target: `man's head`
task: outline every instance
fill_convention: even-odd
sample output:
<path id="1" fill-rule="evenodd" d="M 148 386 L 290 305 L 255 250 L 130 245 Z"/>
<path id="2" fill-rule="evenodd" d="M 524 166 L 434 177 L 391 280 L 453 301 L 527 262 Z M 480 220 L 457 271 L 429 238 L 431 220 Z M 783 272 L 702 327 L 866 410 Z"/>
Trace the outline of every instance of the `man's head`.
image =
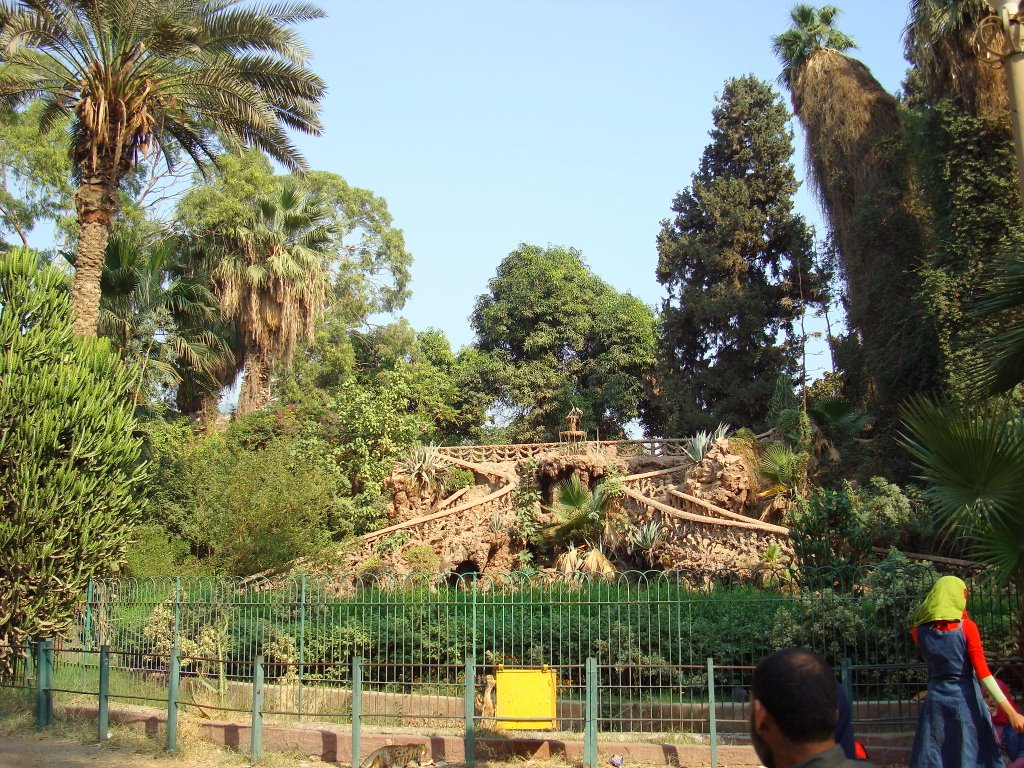
<path id="1" fill-rule="evenodd" d="M 776 764 L 775 755 L 795 747 L 832 742 L 837 718 L 837 684 L 832 671 L 824 659 L 815 652 L 800 648 L 787 648 L 766 656 L 755 668 L 751 693 L 751 734 L 755 749 L 766 768 L 774 768 Z"/>

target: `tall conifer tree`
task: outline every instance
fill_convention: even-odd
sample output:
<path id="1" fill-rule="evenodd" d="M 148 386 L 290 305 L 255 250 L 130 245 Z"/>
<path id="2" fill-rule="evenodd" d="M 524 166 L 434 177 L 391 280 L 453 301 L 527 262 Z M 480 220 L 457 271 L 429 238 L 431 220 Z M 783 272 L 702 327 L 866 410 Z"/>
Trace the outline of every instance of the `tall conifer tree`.
<path id="1" fill-rule="evenodd" d="M 812 233 L 803 218 L 793 212 L 793 196 L 798 187 L 791 159 L 793 153 L 792 134 L 787 124 L 790 115 L 772 86 L 751 76 L 728 80 L 713 112 L 714 128 L 690 187 L 677 194 L 672 207 L 675 217 L 663 222 L 658 241 L 658 280 L 668 291 L 663 303 L 661 349 L 664 371 L 661 431 L 682 435 L 724 421 L 737 425 L 762 426 L 777 377 L 795 373 L 800 352 L 793 326 L 804 304 L 815 299 L 820 290 L 812 273 Z"/>

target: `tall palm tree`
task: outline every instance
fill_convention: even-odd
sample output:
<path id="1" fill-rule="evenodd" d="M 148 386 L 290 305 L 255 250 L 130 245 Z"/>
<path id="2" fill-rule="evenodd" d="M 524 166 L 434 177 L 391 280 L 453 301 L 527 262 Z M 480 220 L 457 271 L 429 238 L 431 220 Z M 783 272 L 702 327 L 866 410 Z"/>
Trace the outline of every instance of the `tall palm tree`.
<path id="1" fill-rule="evenodd" d="M 239 400 L 238 413 L 243 414 L 260 409 L 270 401 L 270 376 L 273 366 L 279 362 L 290 363 L 300 336 L 312 341 L 315 323 L 322 312 L 330 287 L 330 251 L 336 239 L 329 225 L 330 214 L 326 206 L 302 192 L 293 183 L 286 183 L 273 195 L 256 201 L 252 218 L 215 235 L 214 248 L 219 260 L 214 272 L 214 280 L 224 315 L 237 322 L 245 342 L 245 376 Z"/>
<path id="2" fill-rule="evenodd" d="M 993 14 L 985 0 L 911 0 L 909 18 L 904 32 L 905 54 L 920 79 L 926 96 L 933 100 L 949 95 L 957 96 L 968 113 L 973 115 L 990 114 L 1009 110 L 1005 76 L 1002 66 L 993 66 L 979 55 L 975 43 L 975 37 L 980 21 Z"/>
<path id="3" fill-rule="evenodd" d="M 805 130 L 812 183 L 835 236 L 848 285 L 850 323 L 862 338 L 869 373 L 875 378 L 881 406 L 892 406 L 908 393 L 929 389 L 935 374 L 934 348 L 923 315 L 912 311 L 919 281 L 914 270 L 924 250 L 924 232 L 917 215 L 918 206 L 911 184 L 911 164 L 904 143 L 896 99 L 886 92 L 863 64 L 845 54 L 854 41 L 833 26 L 839 9 L 798 4 L 791 11 L 791 28 L 773 38 L 773 49 L 783 65 L 780 80 L 789 88 L 795 112 Z"/>
<path id="4" fill-rule="evenodd" d="M 96 335 L 105 248 L 112 222 L 118 213 L 118 190 L 126 175 L 140 159 L 172 161 L 181 151 L 200 167 L 212 160 L 219 144 L 256 146 L 295 171 L 306 165 L 284 129 L 319 134 L 318 103 L 325 92 L 325 83 L 307 67 L 308 51 L 292 27 L 299 22 L 321 18 L 324 12 L 312 4 L 282 1 L 268 5 L 248 5 L 239 0 L 180 1 L 156 0 L 9 0 L 0 4 L 0 103 L 15 108 L 36 99 L 44 103 L 43 128 L 70 119 L 70 153 L 77 181 L 75 200 L 79 229 L 72 297 L 77 333 Z"/>
<path id="5" fill-rule="evenodd" d="M 167 388 L 179 385 L 186 375 L 206 375 L 227 352 L 225 343 L 208 329 L 220 315 L 217 299 L 210 289 L 208 280 L 183 275 L 177 263 L 182 253 L 174 240 L 166 239 L 154 244 L 146 244 L 128 231 L 115 229 L 108 238 L 101 284 L 102 293 L 98 326 L 100 335 L 108 337 L 124 359 L 134 363 L 138 379 L 135 388 L 135 400 L 141 404 L 151 385 L 161 381 Z"/>

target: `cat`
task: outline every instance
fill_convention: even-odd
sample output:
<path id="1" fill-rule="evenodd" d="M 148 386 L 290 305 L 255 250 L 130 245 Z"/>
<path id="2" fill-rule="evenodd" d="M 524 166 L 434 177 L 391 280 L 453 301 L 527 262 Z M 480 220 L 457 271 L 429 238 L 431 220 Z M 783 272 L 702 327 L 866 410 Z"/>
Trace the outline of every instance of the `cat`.
<path id="1" fill-rule="evenodd" d="M 371 753 L 361 765 L 360 768 L 418 768 L 434 764 L 429 755 L 427 744 L 401 744 L 384 746 Z"/>

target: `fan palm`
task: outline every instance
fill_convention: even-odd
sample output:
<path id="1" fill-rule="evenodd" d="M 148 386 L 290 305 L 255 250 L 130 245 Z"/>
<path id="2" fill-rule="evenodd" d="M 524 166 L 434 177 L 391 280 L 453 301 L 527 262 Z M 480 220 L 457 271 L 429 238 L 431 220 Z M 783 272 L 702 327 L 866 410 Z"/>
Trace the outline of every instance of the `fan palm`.
<path id="1" fill-rule="evenodd" d="M 587 488 L 577 474 L 573 475 L 558 486 L 556 502 L 552 509 L 562 519 L 544 529 L 544 535 L 553 542 L 563 542 L 575 539 L 581 539 L 588 542 L 601 541 L 614 546 L 618 541 L 613 519 L 621 493 L 618 484 L 613 481 L 607 481 L 598 485 L 592 492 Z"/>
<path id="2" fill-rule="evenodd" d="M 901 441 L 922 471 L 926 485 L 925 494 L 938 522 L 948 535 L 963 536 L 974 556 L 995 568 L 1002 577 L 1016 585 L 1018 594 L 1024 601 L 1024 421 L 1021 411 L 1001 404 L 967 410 L 954 408 L 945 403 L 916 399 L 904 406 L 901 413 L 906 429 Z"/>
<path id="3" fill-rule="evenodd" d="M 834 21 L 841 11 L 835 6 L 827 5 L 820 8 L 807 4 L 799 4 L 790 9 L 791 27 L 784 32 L 772 38 L 772 50 L 783 63 L 783 70 L 779 77 L 780 84 L 788 87 L 816 51 L 827 49 L 841 52 L 857 47 L 853 39 L 833 26 Z"/>
<path id="4" fill-rule="evenodd" d="M 214 280 L 225 317 L 236 320 L 245 342 L 245 376 L 240 394 L 238 412 L 244 414 L 261 408 L 270 401 L 270 374 L 275 362 L 290 363 L 298 341 L 302 337 L 312 341 L 315 323 L 322 312 L 330 287 L 329 270 L 330 252 L 336 238 L 329 226 L 330 214 L 326 207 L 299 190 L 293 183 L 286 183 L 274 195 L 257 200 L 252 217 L 214 236 L 213 246 L 218 260 L 214 273 Z"/>
<path id="5" fill-rule="evenodd" d="M 905 55 L 921 79 L 927 98 L 936 99 L 949 95 L 957 96 L 966 110 L 974 116 L 1008 110 L 1008 96 L 1002 67 L 992 65 L 979 56 L 975 42 L 979 21 L 992 14 L 986 0 L 911 0 L 909 18 L 904 34 Z"/>
<path id="6" fill-rule="evenodd" d="M 181 383 L 184 370 L 196 375 L 207 373 L 225 351 L 224 342 L 206 328 L 219 316 L 218 303 L 206 280 L 182 275 L 177 268 L 180 252 L 175 241 L 165 240 L 147 247 L 139 238 L 123 230 L 115 230 L 107 242 L 101 285 L 102 293 L 98 326 L 100 335 L 108 337 L 123 358 L 136 364 L 138 379 L 135 389 L 136 401 L 141 401 L 145 389 L 157 381 L 171 387 Z"/>
<path id="7" fill-rule="evenodd" d="M 181 151 L 201 167 L 214 157 L 218 142 L 258 147 L 293 170 L 305 165 L 284 129 L 319 133 L 318 104 L 325 91 L 325 83 L 306 66 L 308 51 L 291 26 L 324 15 L 318 7 L 305 3 L 278 2 L 267 6 L 246 5 L 240 0 L 169 2 L 162 0 L 10 0 L 0 5 L 0 103 L 15 108 L 37 99 L 44 103 L 43 129 L 70 118 L 70 153 L 76 177 L 75 203 L 79 226 L 72 294 L 76 332 L 96 335 L 104 255 L 111 224 L 118 212 L 118 189 L 139 158 L 172 160 Z"/>
<path id="8" fill-rule="evenodd" d="M 919 281 L 915 269 L 924 249 L 924 236 L 912 191 L 910 159 L 902 140 L 902 127 L 895 98 L 884 90 L 864 64 L 842 53 L 853 46 L 853 41 L 833 26 L 838 12 L 834 6 L 814 7 L 800 3 L 791 10 L 791 28 L 773 38 L 773 48 L 783 67 L 780 80 L 789 88 L 795 113 L 805 129 L 811 181 L 838 245 L 849 290 L 849 321 L 863 339 L 868 370 L 875 376 L 881 404 L 898 402 L 908 392 L 928 388 L 934 371 L 933 348 L 926 343 L 928 328 L 924 320 L 910 311 Z"/>

